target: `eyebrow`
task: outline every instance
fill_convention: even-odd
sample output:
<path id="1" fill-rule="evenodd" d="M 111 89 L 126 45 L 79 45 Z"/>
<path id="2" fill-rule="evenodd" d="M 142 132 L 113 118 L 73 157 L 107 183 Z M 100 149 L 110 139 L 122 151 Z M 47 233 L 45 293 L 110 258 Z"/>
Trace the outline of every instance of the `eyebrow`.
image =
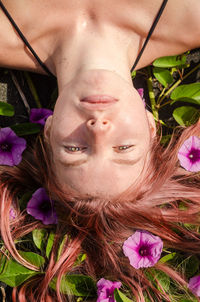
<path id="1" fill-rule="evenodd" d="M 112 162 L 113 162 L 124 165 L 133 165 L 139 161 L 138 157 L 137 159 L 132 160 L 126 159 L 113 159 Z M 63 164 L 67 167 L 70 167 L 79 166 L 87 162 L 87 159 L 82 159 L 84 160 L 78 160 L 71 162 L 64 162 L 66 163 L 60 162 Z"/>
<path id="2" fill-rule="evenodd" d="M 111 161 L 119 164 L 128 165 L 133 165 L 137 163 L 140 159 L 141 158 L 137 158 L 132 160 L 128 159 L 114 159 Z"/>
<path id="3" fill-rule="evenodd" d="M 60 162 L 66 166 L 66 167 L 70 167 L 79 166 L 82 164 L 86 163 L 88 161 L 85 159 L 81 159 L 83 160 L 78 160 L 71 162 L 62 162 L 62 161 Z"/>

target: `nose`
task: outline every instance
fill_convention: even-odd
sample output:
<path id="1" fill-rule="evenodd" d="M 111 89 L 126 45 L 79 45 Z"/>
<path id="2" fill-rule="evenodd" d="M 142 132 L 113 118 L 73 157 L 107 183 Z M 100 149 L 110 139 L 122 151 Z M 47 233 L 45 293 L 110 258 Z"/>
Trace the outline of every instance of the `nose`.
<path id="1" fill-rule="evenodd" d="M 94 133 L 104 133 L 109 131 L 111 127 L 111 122 L 109 120 L 105 119 L 91 119 L 87 121 L 87 126 L 88 130 L 89 130 Z"/>

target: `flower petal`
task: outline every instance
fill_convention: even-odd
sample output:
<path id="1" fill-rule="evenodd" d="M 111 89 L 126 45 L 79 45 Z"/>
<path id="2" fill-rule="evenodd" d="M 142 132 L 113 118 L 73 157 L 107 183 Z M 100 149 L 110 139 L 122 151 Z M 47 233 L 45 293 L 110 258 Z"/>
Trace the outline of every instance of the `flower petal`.
<path id="1" fill-rule="evenodd" d="M 113 302 L 115 301 L 114 296 L 114 292 L 115 288 L 120 288 L 121 286 L 121 282 L 113 282 L 109 280 L 107 280 L 103 278 L 101 278 L 97 283 L 97 293 L 98 295 L 97 302 L 102 302 L 104 301 L 109 302 Z"/>
<path id="2" fill-rule="evenodd" d="M 160 258 L 162 252 L 163 244 L 162 239 L 161 241 L 160 237 L 154 235 L 146 231 L 138 230 L 124 242 L 123 247 L 123 251 L 125 255 L 129 258 L 130 263 L 133 267 L 137 269 L 143 267 L 149 267 L 154 265 Z"/>
<path id="3" fill-rule="evenodd" d="M 178 158 L 181 166 L 188 171 L 195 172 L 196 172 L 200 171 L 200 138 L 196 136 L 191 136 L 183 143 L 178 152 Z"/>
<path id="4" fill-rule="evenodd" d="M 53 207 L 53 203 L 55 203 L 51 200 L 50 200 L 44 188 L 39 188 L 39 189 L 35 191 L 28 203 L 27 206 L 27 213 L 37 219 L 42 221 L 44 225 L 53 224 L 57 224 L 57 216 L 55 211 Z"/>
<path id="5" fill-rule="evenodd" d="M 188 288 L 190 289 L 192 293 L 200 297 L 200 276 L 198 276 L 200 275 L 196 276 L 190 279 L 188 284 Z"/>
<path id="6" fill-rule="evenodd" d="M 7 127 L 0 129 L 0 165 L 5 165 L 12 166 L 17 165 L 21 162 L 22 158 L 22 154 L 26 147 L 26 140 L 17 136 L 11 128 Z"/>
<path id="7" fill-rule="evenodd" d="M 43 126 L 45 125 L 46 120 L 49 116 L 53 114 L 53 112 L 51 110 L 43 108 L 32 108 L 30 111 L 30 122 L 39 124 Z"/>

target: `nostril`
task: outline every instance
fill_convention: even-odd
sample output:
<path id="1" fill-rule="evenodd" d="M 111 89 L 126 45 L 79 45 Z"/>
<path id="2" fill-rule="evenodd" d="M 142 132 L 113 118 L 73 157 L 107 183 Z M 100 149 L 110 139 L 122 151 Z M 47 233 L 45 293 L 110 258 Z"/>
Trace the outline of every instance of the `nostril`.
<path id="1" fill-rule="evenodd" d="M 87 123 L 88 125 L 89 126 L 94 126 L 95 124 L 95 120 L 94 119 L 90 119 L 90 121 L 89 119 Z"/>
<path id="2" fill-rule="evenodd" d="M 103 125 L 107 125 L 107 121 L 103 121 Z"/>

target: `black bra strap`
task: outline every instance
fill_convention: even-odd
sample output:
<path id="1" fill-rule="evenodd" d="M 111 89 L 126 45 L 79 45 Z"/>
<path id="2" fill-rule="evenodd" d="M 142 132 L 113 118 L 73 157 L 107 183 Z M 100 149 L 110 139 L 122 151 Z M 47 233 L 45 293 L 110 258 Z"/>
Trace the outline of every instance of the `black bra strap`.
<path id="1" fill-rule="evenodd" d="M 31 46 L 30 44 L 21 31 L 9 13 L 1 1 L 0 2 L 0 6 L 7 17 L 17 32 L 18 34 L 25 44 L 36 59 L 41 67 L 42 67 L 45 72 L 51 76 L 55 77 L 51 71 L 48 68 L 42 61 Z"/>
<path id="2" fill-rule="evenodd" d="M 141 57 L 148 42 L 151 37 L 158 22 L 163 12 L 168 0 L 164 0 L 158 12 L 150 29 L 148 34 L 142 47 L 134 63 L 134 64 L 131 69 L 131 73 L 133 72 L 137 65 Z"/>

